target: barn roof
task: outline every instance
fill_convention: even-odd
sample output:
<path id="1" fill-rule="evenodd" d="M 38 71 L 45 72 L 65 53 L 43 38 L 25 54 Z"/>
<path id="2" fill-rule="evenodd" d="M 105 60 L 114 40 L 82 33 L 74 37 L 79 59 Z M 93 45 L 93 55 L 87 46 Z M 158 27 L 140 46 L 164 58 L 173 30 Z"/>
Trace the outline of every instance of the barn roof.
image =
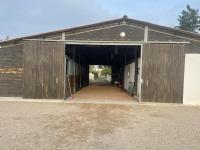
<path id="1" fill-rule="evenodd" d="M 120 22 L 125 21 L 128 23 L 134 23 L 139 24 L 143 26 L 147 26 L 161 29 L 169 31 L 186 35 L 191 36 L 195 38 L 199 38 L 200 41 L 200 34 L 191 32 L 178 29 L 164 26 L 155 24 L 149 22 L 137 20 L 128 18 L 127 16 L 123 16 L 122 18 L 108 21 L 106 21 L 98 23 L 87 25 L 76 27 L 66 29 L 51 31 L 52 32 L 47 32 L 33 35 L 21 37 L 12 39 L 5 41 L 1 41 L 0 44 L 5 44 L 15 42 L 17 42 L 24 39 L 31 39 L 35 38 L 44 37 L 50 35 L 57 34 L 65 32 L 75 32 L 77 30 L 85 29 L 93 27 L 103 26 L 109 24 L 116 23 Z"/>

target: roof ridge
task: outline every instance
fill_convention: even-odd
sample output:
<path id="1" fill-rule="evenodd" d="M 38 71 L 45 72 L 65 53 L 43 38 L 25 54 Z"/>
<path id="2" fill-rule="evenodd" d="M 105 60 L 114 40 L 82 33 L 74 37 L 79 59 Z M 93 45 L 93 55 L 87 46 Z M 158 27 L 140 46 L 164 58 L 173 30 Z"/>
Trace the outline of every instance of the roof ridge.
<path id="1" fill-rule="evenodd" d="M 127 22 L 131 21 L 130 22 L 138 23 L 143 25 L 152 26 L 160 28 L 167 30 L 171 30 L 172 31 L 181 33 L 190 35 L 196 37 L 200 38 L 200 34 L 195 33 L 187 31 L 174 28 L 161 25 L 159 25 L 152 23 L 144 21 L 127 18 L 129 17 L 126 15 L 125 14 L 122 18 L 116 19 L 105 21 L 100 22 L 91 24 L 89 24 L 81 26 L 68 28 L 57 30 L 46 32 L 35 34 L 32 35 L 19 37 L 4 41 L 0 41 L 0 44 L 5 44 L 10 42 L 14 42 L 29 38 L 33 38 L 36 37 L 49 35 L 58 33 L 67 32 L 75 30 L 77 30 L 91 27 L 98 26 L 105 24 L 107 24 L 117 22 L 123 21 Z"/>

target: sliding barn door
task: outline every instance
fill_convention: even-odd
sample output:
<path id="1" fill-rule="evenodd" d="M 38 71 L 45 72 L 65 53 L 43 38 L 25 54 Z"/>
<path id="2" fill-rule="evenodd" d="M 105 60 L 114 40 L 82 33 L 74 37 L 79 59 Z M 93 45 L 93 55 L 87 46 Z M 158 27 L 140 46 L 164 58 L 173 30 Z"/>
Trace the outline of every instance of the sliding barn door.
<path id="1" fill-rule="evenodd" d="M 142 78 L 143 80 L 141 92 L 142 96 L 142 101 L 151 102 L 176 103 L 182 103 L 183 101 L 183 92 L 184 70 L 184 59 L 185 61 L 184 54 L 184 44 L 146 44 L 143 46 L 142 69 Z"/>
<path id="2" fill-rule="evenodd" d="M 36 41 L 25 41 L 24 48 L 24 79 L 23 96 L 24 98 L 43 99 L 63 99 L 64 97 L 64 66 L 65 62 L 64 57 L 65 56 L 64 51 L 64 43 L 60 42 L 56 42 Z"/>

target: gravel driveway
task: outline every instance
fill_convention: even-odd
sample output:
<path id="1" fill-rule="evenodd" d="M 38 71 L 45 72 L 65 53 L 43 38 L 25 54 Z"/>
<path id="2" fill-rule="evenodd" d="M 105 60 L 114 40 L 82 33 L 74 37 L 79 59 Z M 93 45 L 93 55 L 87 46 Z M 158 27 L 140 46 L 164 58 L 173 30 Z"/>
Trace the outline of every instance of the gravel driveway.
<path id="1" fill-rule="evenodd" d="M 104 149 L 113 150 L 144 150 L 148 149 L 159 150 L 200 150 L 200 107 L 172 106 L 141 105 L 131 104 L 89 104 L 57 103 L 43 103 L 9 102 L 0 102 L 0 150 L 54 150 L 58 149 L 83 150 L 100 150 Z"/>

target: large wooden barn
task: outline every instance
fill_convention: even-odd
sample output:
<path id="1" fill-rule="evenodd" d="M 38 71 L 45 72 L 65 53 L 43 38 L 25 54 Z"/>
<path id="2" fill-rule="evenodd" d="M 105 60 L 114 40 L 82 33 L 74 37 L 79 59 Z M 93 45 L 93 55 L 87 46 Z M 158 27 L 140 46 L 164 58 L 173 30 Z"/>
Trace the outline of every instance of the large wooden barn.
<path id="1" fill-rule="evenodd" d="M 0 42 L 0 96 L 5 97 L 20 97 L 34 99 L 64 99 L 70 96 L 70 89 L 73 93 L 89 84 L 88 73 L 89 75 L 89 65 L 94 64 L 108 65 L 112 66 L 112 82 L 119 81 L 123 86 L 120 88 L 124 88 L 130 80 L 134 82 L 134 87 L 135 95 L 140 102 L 182 103 L 189 104 L 195 104 L 200 103 L 200 35 L 176 29 L 153 24 L 146 22 L 130 19 L 125 16 L 123 18 L 94 24 L 73 28 L 34 35 Z M 124 71 L 127 70 L 127 66 L 134 71 L 134 75 L 126 78 Z"/>

